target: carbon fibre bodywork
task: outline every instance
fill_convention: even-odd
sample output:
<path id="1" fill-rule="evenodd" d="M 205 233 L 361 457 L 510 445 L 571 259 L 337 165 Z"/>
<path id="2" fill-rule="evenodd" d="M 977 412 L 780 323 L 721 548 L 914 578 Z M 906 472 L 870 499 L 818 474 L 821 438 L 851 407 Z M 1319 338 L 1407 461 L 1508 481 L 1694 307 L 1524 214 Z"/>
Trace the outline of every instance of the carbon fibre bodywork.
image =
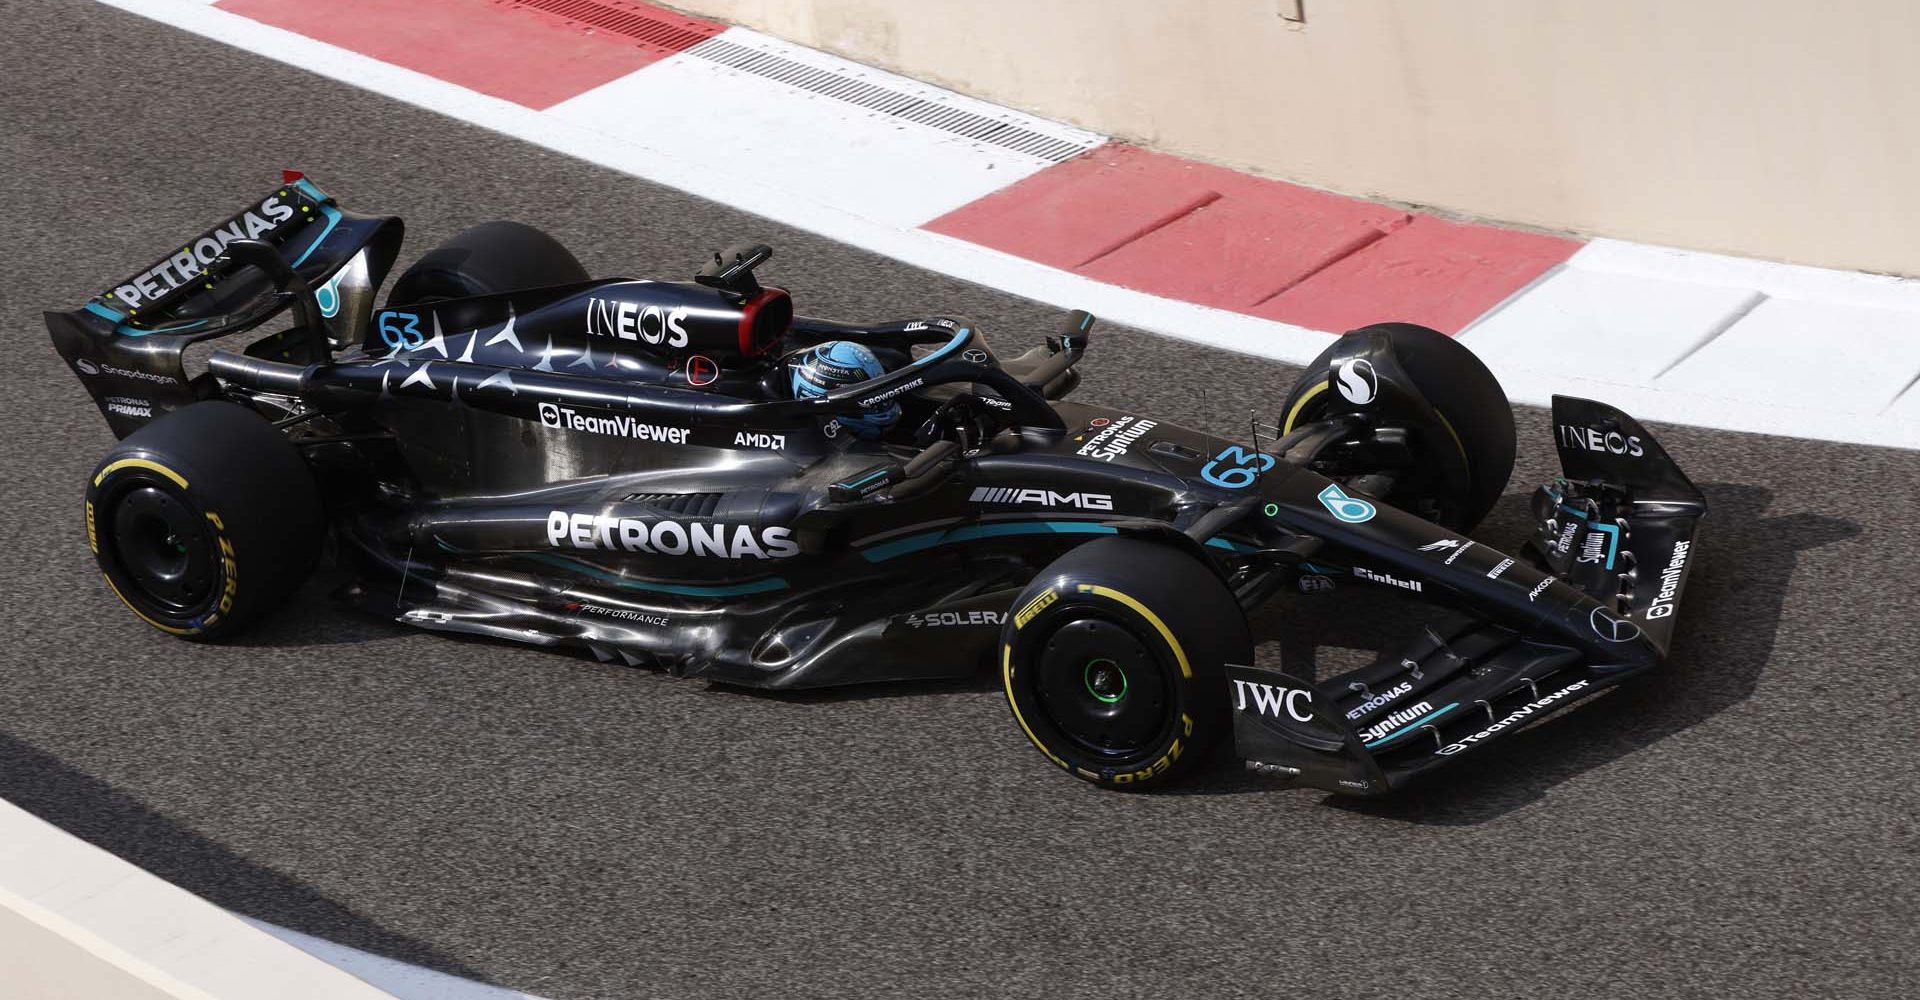
<path id="1" fill-rule="evenodd" d="M 1056 557 L 1094 537 L 1131 534 L 1182 548 L 1213 568 L 1238 598 L 1235 616 L 1283 591 L 1366 584 L 1463 609 L 1467 624 L 1329 680 L 1228 664 L 1238 754 L 1265 770 L 1333 791 L 1377 795 L 1483 742 L 1592 696 L 1655 664 L 1666 651 L 1702 499 L 1650 435 L 1627 415 L 1584 399 L 1555 401 L 1564 478 L 1536 496 L 1539 530 L 1527 558 L 1512 557 L 1386 501 L 1379 476 L 1325 476 L 1312 468 L 1321 448 L 1366 427 L 1385 448 L 1442 425 L 1380 335 L 1349 334 L 1322 389 L 1342 399 L 1330 414 L 1261 443 L 1221 439 L 1130 411 L 1063 402 L 1088 341 L 1084 315 L 1045 347 L 1002 361 L 971 322 L 943 316 L 866 326 L 794 318 L 785 293 L 753 282 L 751 252 L 723 259 L 694 283 L 609 280 L 375 309 L 372 298 L 397 254 L 400 220 L 347 214 L 303 178 L 281 190 L 294 216 L 251 237 L 201 237 L 200 272 L 164 261 L 79 310 L 47 314 L 55 342 L 120 435 L 200 399 L 234 399 L 284 426 L 316 472 L 342 553 L 357 571 L 347 601 L 418 627 L 555 646 L 737 685 L 779 689 L 975 675 L 994 658 L 1016 597 Z M 792 400 L 779 391 L 777 358 L 828 339 L 859 340 L 888 362 L 888 375 L 823 396 Z M 191 342 L 254 328 L 290 308 L 298 322 L 188 379 L 181 358 Z M 906 415 L 887 439 L 858 439 L 835 417 L 897 402 Z M 1468 474 L 1462 455 L 1420 473 L 1456 487 Z M 1365 362 L 1366 392 L 1340 391 L 1335 379 Z M 118 306 L 142 300 L 145 320 Z"/>

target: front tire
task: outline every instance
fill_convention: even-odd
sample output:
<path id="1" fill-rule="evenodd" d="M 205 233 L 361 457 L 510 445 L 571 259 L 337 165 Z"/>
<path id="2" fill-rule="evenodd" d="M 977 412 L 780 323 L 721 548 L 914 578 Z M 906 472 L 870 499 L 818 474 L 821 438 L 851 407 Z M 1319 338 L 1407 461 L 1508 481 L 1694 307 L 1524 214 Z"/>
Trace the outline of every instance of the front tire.
<path id="1" fill-rule="evenodd" d="M 207 401 L 182 408 L 152 422 L 118 444 L 97 467 L 85 493 L 87 539 L 107 585 L 137 616 L 161 631 L 189 640 L 226 637 L 285 601 L 313 571 L 324 535 L 325 522 L 313 476 L 293 444 L 259 415 L 229 402 Z"/>
<path id="2" fill-rule="evenodd" d="M 1252 644 L 1245 618 L 1226 585 L 1198 557 L 1170 545 L 1131 538 L 1109 538 L 1082 545 L 1048 566 L 1016 601 L 1002 636 L 1002 679 L 1015 721 L 1046 758 L 1075 776 L 1106 788 L 1137 791 L 1164 787 L 1195 771 L 1230 730 L 1223 664 L 1251 662 Z"/>
<path id="3" fill-rule="evenodd" d="M 1477 525 L 1503 494 L 1515 462 L 1516 436 L 1511 407 L 1495 375 L 1466 347 L 1443 333 L 1410 323 L 1380 323 L 1349 332 L 1309 363 L 1282 405 L 1279 422 L 1282 435 L 1323 418 L 1334 399 L 1326 390 L 1332 359 L 1350 337 L 1384 333 L 1415 388 L 1439 416 L 1438 426 L 1415 427 L 1412 441 L 1414 466 L 1404 478 L 1409 485 L 1382 499 L 1463 533 Z M 1438 489 L 1418 474 L 1421 468 L 1437 468 L 1454 456 L 1466 464 L 1468 483 L 1459 491 Z M 1356 471 L 1347 451 L 1340 445 L 1324 450 L 1311 468 L 1340 481 Z"/>

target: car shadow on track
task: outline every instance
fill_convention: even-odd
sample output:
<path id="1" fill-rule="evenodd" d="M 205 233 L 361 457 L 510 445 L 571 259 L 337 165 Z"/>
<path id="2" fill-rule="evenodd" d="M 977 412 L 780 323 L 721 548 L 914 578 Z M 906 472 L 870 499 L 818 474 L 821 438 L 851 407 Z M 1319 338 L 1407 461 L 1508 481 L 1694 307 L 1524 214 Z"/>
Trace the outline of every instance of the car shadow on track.
<path id="1" fill-rule="evenodd" d="M 1001 689 L 1001 678 L 988 662 L 983 661 L 978 675 L 962 678 L 894 681 L 836 687 L 783 690 L 749 688 L 710 682 L 710 689 L 716 692 L 797 704 L 826 704 L 862 701 L 879 698 L 918 697 L 996 692 Z"/>
<path id="2" fill-rule="evenodd" d="M 1327 805 L 1417 824 L 1474 826 L 1543 799 L 1555 786 L 1692 727 L 1749 698 L 1771 659 L 1779 621 L 1798 554 L 1860 534 L 1857 521 L 1810 513 L 1765 517 L 1773 492 L 1751 485 L 1714 484 L 1703 487 L 1711 509 L 1700 528 L 1702 557 L 1690 575 L 1671 657 L 1665 664 L 1607 696 L 1542 726 L 1494 743 L 1416 786 L 1381 800 L 1328 796 Z M 1282 656 L 1296 672 L 1315 662 L 1317 647 L 1391 648 L 1378 627 L 1383 615 L 1397 614 L 1406 622 L 1408 602 L 1370 593 L 1355 597 L 1380 598 L 1381 608 L 1340 607 L 1337 614 L 1283 614 L 1276 630 Z M 1274 781 L 1223 767 L 1190 790 L 1199 794 L 1223 794 L 1272 789 Z M 1525 536 L 1525 496 L 1506 496 L 1482 534 L 1501 539 Z"/>
<path id="3" fill-rule="evenodd" d="M 382 617 L 350 609 L 331 596 L 353 577 L 348 570 L 336 564 L 324 566 L 287 601 L 286 606 L 253 623 L 236 635 L 221 640 L 221 645 L 245 648 L 301 648 L 356 644 L 417 634 L 420 630 Z"/>
<path id="4" fill-rule="evenodd" d="M 390 931 L 298 880 L 251 861 L 142 804 L 137 799 L 8 734 L 0 732 L 0 797 L 77 837 L 226 909 L 351 947 L 434 968 L 464 978 L 485 981 L 484 975 L 416 938 Z"/>

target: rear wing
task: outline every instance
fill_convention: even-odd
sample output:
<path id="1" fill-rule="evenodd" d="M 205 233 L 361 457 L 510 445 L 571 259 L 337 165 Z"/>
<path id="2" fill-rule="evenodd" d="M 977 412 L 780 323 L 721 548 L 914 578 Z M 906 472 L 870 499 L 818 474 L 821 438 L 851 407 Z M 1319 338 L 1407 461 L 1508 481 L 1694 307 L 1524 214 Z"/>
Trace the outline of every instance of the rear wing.
<path id="1" fill-rule="evenodd" d="M 332 349 L 361 340 L 377 289 L 397 255 L 403 232 L 399 218 L 347 213 L 310 180 L 289 171 L 279 187 L 145 267 L 106 288 L 78 309 L 44 314 L 56 348 L 86 386 L 117 436 L 124 437 L 160 413 L 212 395 L 212 377 L 188 378 L 183 353 L 192 343 L 251 330 L 292 309 L 298 321 L 295 327 L 248 348 L 248 354 L 309 363 L 323 360 Z"/>

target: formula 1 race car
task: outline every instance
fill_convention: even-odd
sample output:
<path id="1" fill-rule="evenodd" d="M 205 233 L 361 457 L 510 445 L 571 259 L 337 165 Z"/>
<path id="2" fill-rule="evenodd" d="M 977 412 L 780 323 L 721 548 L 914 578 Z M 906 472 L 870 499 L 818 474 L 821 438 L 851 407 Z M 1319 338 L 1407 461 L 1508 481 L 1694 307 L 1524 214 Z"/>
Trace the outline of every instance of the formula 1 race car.
<path id="1" fill-rule="evenodd" d="M 110 589 L 155 629 L 195 640 L 225 636 L 287 599 L 314 570 L 327 539 L 353 578 L 339 593 L 350 604 L 418 627 L 558 647 L 728 684 L 780 689 L 999 673 L 1017 726 L 1049 760 L 1086 781 L 1127 790 L 1161 786 L 1187 773 L 1225 741 L 1254 769 L 1331 791 L 1374 796 L 1650 669 L 1668 650 L 1703 498 L 1643 426 L 1603 403 L 1556 397 L 1552 414 L 1563 475 L 1532 497 L 1538 527 L 1523 556 L 1466 537 L 1504 491 L 1514 458 L 1513 413 L 1492 374 L 1452 338 L 1412 324 L 1380 323 L 1335 338 L 1274 410 L 1277 435 L 1227 441 L 1128 410 L 1068 403 L 1093 319 L 1078 312 L 1045 345 L 1002 359 L 970 321 L 937 315 L 866 326 L 794 317 L 789 295 L 754 278 L 771 251 L 756 244 L 717 253 L 690 283 L 589 278 L 566 249 L 535 229 L 504 221 L 470 229 L 413 263 L 377 309 L 374 296 L 399 253 L 401 220 L 346 212 L 310 181 L 290 173 L 278 190 L 76 310 L 46 314 L 53 340 L 120 438 L 86 486 L 86 536 Z M 1246 612 L 1283 592 L 1334 592 L 1379 587 L 1465 613 L 1362 668 L 1324 680 L 1257 665 Z M 253 329 L 290 310 L 293 325 L 185 371 L 188 346 Z"/>

